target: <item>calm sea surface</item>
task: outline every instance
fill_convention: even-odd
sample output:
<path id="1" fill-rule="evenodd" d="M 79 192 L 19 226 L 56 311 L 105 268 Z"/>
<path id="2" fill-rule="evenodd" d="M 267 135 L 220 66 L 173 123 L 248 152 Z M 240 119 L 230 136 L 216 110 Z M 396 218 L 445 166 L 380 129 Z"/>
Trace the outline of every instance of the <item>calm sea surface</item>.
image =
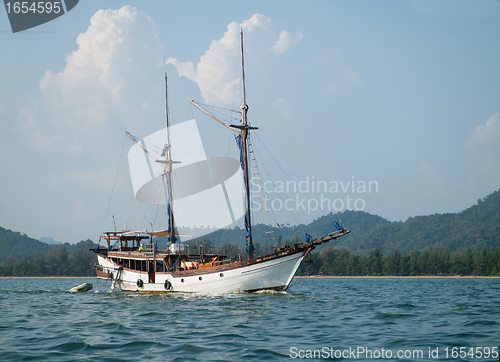
<path id="1" fill-rule="evenodd" d="M 89 278 L 85 279 L 0 279 L 0 361 L 26 361 L 30 360 L 69 361 L 79 360 L 100 361 L 282 361 L 321 359 L 360 361 L 382 359 L 425 361 L 497 361 L 500 342 L 500 279 L 299 279 L 287 293 L 212 296 L 196 295 L 142 295 L 120 292 L 109 293 L 110 283 Z M 86 281 L 95 284 L 91 292 L 69 293 L 67 289 Z"/>

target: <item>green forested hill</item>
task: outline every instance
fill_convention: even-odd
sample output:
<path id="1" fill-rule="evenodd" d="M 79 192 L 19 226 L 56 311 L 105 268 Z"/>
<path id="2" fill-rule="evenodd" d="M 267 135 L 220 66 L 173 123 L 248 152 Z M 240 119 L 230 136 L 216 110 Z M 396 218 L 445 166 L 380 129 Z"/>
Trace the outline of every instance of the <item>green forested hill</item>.
<path id="1" fill-rule="evenodd" d="M 437 214 L 410 218 L 404 222 L 391 222 L 377 226 L 364 234 L 353 235 L 346 248 L 358 254 L 366 254 L 369 250 L 380 246 L 385 253 L 396 248 L 403 254 L 416 250 L 422 250 L 429 247 L 433 247 L 442 249 L 446 248 L 450 251 L 462 251 L 470 247 L 473 251 L 484 247 L 495 247 L 500 245 L 500 191 L 496 191 L 483 199 L 479 200 L 477 204 L 459 213 Z"/>
<path id="2" fill-rule="evenodd" d="M 342 221 L 346 227 L 351 230 L 351 234 L 347 235 L 339 242 L 339 246 L 343 246 L 348 247 L 349 241 L 356 235 L 362 235 L 376 227 L 390 224 L 390 222 L 381 217 L 360 211 L 351 211 L 347 210 L 336 215 L 326 215 L 315 220 L 310 225 L 281 226 L 281 230 L 276 226 L 272 226 L 260 224 L 252 226 L 253 240 L 257 247 L 264 247 L 267 245 L 275 245 L 280 242 L 284 243 L 286 239 L 290 243 L 297 243 L 305 240 L 305 234 L 307 233 L 316 238 L 327 235 L 336 229 L 332 225 L 333 220 L 338 222 Z M 214 243 L 216 247 L 223 244 L 235 244 L 240 247 L 244 247 L 246 242 L 244 230 L 240 228 L 225 230 L 219 230 L 199 240 L 195 240 L 194 243 L 199 244 L 203 239 L 208 243 Z"/>
<path id="3" fill-rule="evenodd" d="M 0 262 L 7 259 L 9 256 L 17 260 L 21 259 L 25 254 L 29 257 L 35 252 L 47 253 L 51 250 L 59 249 L 59 248 L 64 247 L 68 250 L 68 254 L 72 255 L 80 249 L 84 248 L 87 249 L 97 246 L 91 240 L 81 241 L 76 244 L 72 244 L 66 243 L 58 245 L 50 245 L 29 237 L 25 234 L 0 227 Z"/>
<path id="4" fill-rule="evenodd" d="M 385 255 L 391 250 L 396 249 L 403 254 L 416 250 L 423 250 L 430 247 L 442 249 L 447 249 L 451 252 L 466 250 L 469 246 L 472 251 L 487 247 L 495 247 L 500 245 L 500 190 L 482 199 L 478 200 L 477 204 L 459 213 L 437 214 L 410 218 L 405 221 L 391 222 L 381 217 L 360 211 L 345 211 L 335 215 L 327 215 L 314 220 L 310 225 L 286 226 L 281 228 L 258 225 L 254 226 L 253 231 L 254 240 L 257 247 L 266 248 L 271 245 L 277 245 L 281 236 L 281 244 L 287 240 L 290 244 L 305 240 L 305 232 L 316 238 L 323 236 L 333 231 L 332 220 L 340 221 L 352 232 L 338 241 L 337 248 L 349 250 L 358 255 L 367 255 L 369 250 L 381 247 Z M 221 230 L 209 235 L 206 239 L 218 246 L 224 243 L 235 244 L 243 248 L 245 244 L 244 232 L 241 228 L 227 230 Z"/>
<path id="5" fill-rule="evenodd" d="M 459 213 L 437 214 L 410 218 L 404 222 L 391 222 L 381 217 L 360 211 L 345 211 L 336 215 L 328 215 L 318 218 L 308 225 L 286 226 L 281 228 L 264 225 L 256 225 L 253 229 L 253 233 L 257 256 L 271 252 L 277 245 L 286 243 L 291 244 L 305 241 L 305 232 L 316 238 L 326 235 L 334 230 L 332 219 L 342 222 L 352 233 L 340 239 L 335 248 L 330 248 L 335 244 L 331 241 L 326 247 L 326 254 L 314 257 L 321 259 L 321 263 L 315 263 L 315 270 L 320 272 L 319 266 L 324 262 L 324 273 L 336 274 L 329 269 L 332 265 L 362 265 L 356 273 L 365 273 L 367 268 L 372 274 L 380 274 L 383 270 L 355 260 L 359 257 L 365 258 L 368 264 L 371 260 L 382 260 L 382 256 L 386 255 L 388 261 L 405 260 L 402 256 L 408 256 L 407 264 L 413 260 L 415 265 L 420 258 L 447 260 L 453 256 L 463 268 L 454 268 L 454 272 L 466 274 L 474 270 L 481 271 L 482 260 L 499 260 L 500 256 L 494 257 L 500 248 L 500 190 L 478 200 L 477 204 Z M 96 246 L 90 239 L 77 244 L 49 245 L 38 241 L 18 232 L 0 228 L 0 271 L 8 275 L 88 275 L 93 272 L 92 266 L 96 258 L 87 250 Z M 190 241 L 191 246 L 206 244 L 208 248 L 214 243 L 221 253 L 224 249 L 231 256 L 244 252 L 245 241 L 243 229 L 238 228 L 228 230 L 220 230 L 201 240 Z M 478 267 L 471 268 L 473 253 L 478 259 Z M 345 258 L 343 262 L 328 260 L 334 256 Z M 428 270 L 423 267 L 419 269 L 415 267 L 413 271 L 418 275 L 417 269 L 423 271 Z M 495 274 L 500 267 L 490 268 Z M 434 270 L 447 270 L 443 266 Z M 495 264 L 491 261 L 483 265 Z M 355 273 L 343 271 L 348 275 Z"/>
<path id="6" fill-rule="evenodd" d="M 20 259 L 26 251 L 30 256 L 34 251 L 47 252 L 52 248 L 52 246 L 31 238 L 24 234 L 6 229 L 0 227 L 0 261 L 8 258 L 6 257 L 12 256 L 16 259 Z"/>
<path id="7" fill-rule="evenodd" d="M 85 276 L 96 275 L 93 266 L 95 262 L 95 256 L 88 249 L 96 246 L 91 240 L 82 241 L 73 245 L 67 243 L 60 245 L 49 245 L 28 237 L 27 235 L 5 229 L 0 227 L 0 247 L 2 251 L 0 255 L 0 274 L 7 276 L 79 276 Z"/>

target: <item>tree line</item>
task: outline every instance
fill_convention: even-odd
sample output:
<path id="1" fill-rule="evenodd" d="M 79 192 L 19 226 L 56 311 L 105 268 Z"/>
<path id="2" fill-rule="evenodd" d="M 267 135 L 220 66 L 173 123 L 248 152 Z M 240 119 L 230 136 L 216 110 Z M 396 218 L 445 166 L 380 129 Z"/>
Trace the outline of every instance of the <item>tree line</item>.
<path id="1" fill-rule="evenodd" d="M 403 256 L 397 249 L 393 249 L 384 257 L 382 247 L 377 247 L 369 251 L 367 256 L 356 255 L 345 249 L 340 250 L 329 247 L 318 253 L 311 253 L 305 259 L 297 271 L 297 275 L 317 275 L 346 276 L 415 276 L 438 275 L 456 275 L 465 276 L 469 275 L 490 276 L 500 276 L 500 247 L 480 248 L 473 253 L 470 247 L 465 250 L 453 253 L 445 249 L 430 247 L 422 251 L 416 250 Z"/>
<path id="2" fill-rule="evenodd" d="M 465 251 L 451 252 L 446 249 L 431 247 L 422 251 L 416 250 L 404 255 L 394 248 L 384 256 L 382 246 L 371 249 L 366 256 L 356 255 L 349 250 L 328 247 L 318 252 L 312 252 L 304 260 L 297 271 L 296 275 L 365 276 L 392 276 L 465 275 L 500 276 L 500 247 L 486 248 L 480 248 L 473 252 L 469 246 Z M 0 275 L 7 276 L 95 276 L 94 265 L 96 261 L 95 255 L 86 248 L 82 248 L 70 255 L 67 246 L 62 246 L 45 252 L 38 250 L 29 255 L 25 252 L 22 258 L 17 260 L 11 254 L 0 266 Z M 233 259 L 245 258 L 245 249 L 232 244 L 226 244 L 216 247 L 206 239 L 201 242 L 189 242 L 191 255 L 199 251 L 211 253 L 213 251 Z M 256 249 L 256 256 L 272 253 L 276 249 L 276 245 L 263 244 Z M 278 245 L 293 245 L 296 240 L 282 242 L 279 237 Z"/>
<path id="3" fill-rule="evenodd" d="M 415 250 L 404 255 L 397 249 L 392 249 L 385 256 L 383 248 L 379 246 L 369 250 L 366 256 L 356 254 L 346 249 L 341 249 L 330 246 L 318 252 L 311 252 L 303 261 L 297 271 L 296 275 L 362 276 L 418 276 L 441 275 L 455 275 L 466 276 L 470 275 L 491 276 L 500 276 L 500 247 L 487 247 L 479 248 L 473 252 L 470 246 L 464 250 L 451 252 L 446 248 L 430 247 L 423 250 Z M 213 250 L 234 260 L 240 257 L 246 258 L 245 248 L 226 243 L 217 247 L 207 238 L 200 241 L 192 241 L 185 243 L 190 245 L 190 251 L 203 250 L 210 252 Z M 273 253 L 280 246 L 291 246 L 301 242 L 297 237 L 290 240 L 283 240 L 280 236 L 274 245 L 266 242 L 262 243 L 256 243 L 255 257 Z"/>
<path id="4" fill-rule="evenodd" d="M 79 249 L 70 255 L 68 248 L 64 246 L 46 251 L 35 250 L 32 254 L 24 253 L 21 259 L 16 260 L 12 254 L 0 264 L 0 275 L 5 276 L 17 276 L 21 277 L 40 276 L 95 276 L 95 270 L 94 265 L 96 262 L 96 258 L 94 254 L 86 248 Z"/>

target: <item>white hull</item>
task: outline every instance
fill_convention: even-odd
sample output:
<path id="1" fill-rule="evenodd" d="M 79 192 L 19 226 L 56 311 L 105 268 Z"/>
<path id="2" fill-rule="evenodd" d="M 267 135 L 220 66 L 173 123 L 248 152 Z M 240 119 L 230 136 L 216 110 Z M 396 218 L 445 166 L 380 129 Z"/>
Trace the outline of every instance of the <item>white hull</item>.
<path id="1" fill-rule="evenodd" d="M 109 259 L 98 254 L 98 261 L 104 271 L 112 274 L 113 285 L 124 291 L 143 292 L 147 293 L 172 292 L 217 293 L 250 292 L 261 290 L 286 290 L 292 279 L 304 256 L 303 252 L 299 252 L 281 257 L 245 265 L 224 268 L 216 267 L 196 270 L 196 272 L 186 273 L 156 272 L 154 276 L 155 283 L 150 282 L 150 277 L 148 273 L 119 267 Z"/>

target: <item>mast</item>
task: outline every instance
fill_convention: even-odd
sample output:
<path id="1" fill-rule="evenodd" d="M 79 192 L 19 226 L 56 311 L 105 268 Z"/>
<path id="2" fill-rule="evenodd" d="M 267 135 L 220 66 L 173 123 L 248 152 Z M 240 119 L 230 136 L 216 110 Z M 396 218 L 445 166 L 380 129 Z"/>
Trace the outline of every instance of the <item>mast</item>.
<path id="1" fill-rule="evenodd" d="M 171 244 L 176 242 L 174 217 L 172 185 L 172 164 L 182 163 L 179 161 L 173 161 L 171 155 L 170 148 L 171 148 L 169 136 L 169 130 L 170 124 L 169 120 L 168 105 L 167 78 L 167 74 L 165 72 L 165 104 L 166 126 L 166 144 L 165 144 L 161 154 L 162 159 L 157 158 L 133 136 L 129 132 L 125 132 L 132 141 L 165 170 L 164 174 L 167 179 L 167 189 L 168 197 L 167 202 L 168 224 L 169 240 Z"/>
<path id="2" fill-rule="evenodd" d="M 165 72 L 165 104 L 166 126 L 166 144 L 162 153 L 162 156 L 165 157 L 164 163 L 165 163 L 165 172 L 167 180 L 167 184 L 168 200 L 167 208 L 169 224 L 168 230 L 169 228 L 170 234 L 169 239 L 170 243 L 175 243 L 176 239 L 175 235 L 174 220 L 172 186 L 172 164 L 177 162 L 172 161 L 171 157 L 170 146 L 171 148 L 169 137 L 169 125 L 170 127 L 168 108 L 168 88 L 167 75 Z"/>
<path id="3" fill-rule="evenodd" d="M 252 241 L 250 199 L 249 173 L 248 148 L 247 140 L 248 140 L 250 131 L 258 129 L 258 127 L 249 126 L 247 120 L 248 105 L 246 103 L 245 83 L 244 64 L 243 41 L 243 32 L 241 28 L 240 34 L 241 52 L 242 80 L 243 104 L 240 108 L 242 117 L 241 124 L 237 125 L 233 124 L 227 124 L 217 118 L 194 101 L 190 100 L 192 104 L 220 124 L 230 129 L 238 135 L 235 136 L 240 152 L 240 164 L 244 174 L 245 202 L 245 219 L 244 219 L 246 238 L 246 248 L 248 259 L 253 259 L 254 246 Z"/>
<path id="4" fill-rule="evenodd" d="M 254 248 L 252 239 L 251 224 L 250 199 L 248 156 L 248 148 L 247 141 L 249 133 L 246 116 L 248 110 L 248 106 L 246 103 L 245 86 L 244 63 L 243 34 L 242 28 L 240 30 L 241 55 L 242 77 L 242 85 L 243 105 L 240 107 L 242 116 L 242 126 L 241 130 L 243 161 L 244 170 L 245 198 L 245 218 L 246 240 L 247 243 L 246 248 L 248 259 L 252 259 Z"/>

